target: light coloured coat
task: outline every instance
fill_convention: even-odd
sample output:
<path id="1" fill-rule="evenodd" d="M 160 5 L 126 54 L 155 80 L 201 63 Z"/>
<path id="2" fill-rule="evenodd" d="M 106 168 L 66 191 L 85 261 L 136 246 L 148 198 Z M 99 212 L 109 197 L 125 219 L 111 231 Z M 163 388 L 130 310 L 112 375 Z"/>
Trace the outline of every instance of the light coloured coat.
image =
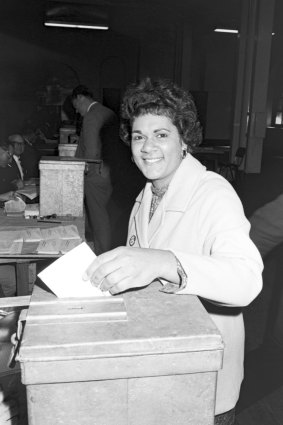
<path id="1" fill-rule="evenodd" d="M 188 153 L 175 173 L 167 191 L 149 223 L 149 214 L 152 195 L 151 183 L 147 183 L 144 189 L 137 198 L 130 218 L 127 244 L 131 246 L 169 250 L 173 252 L 180 261 L 188 276 L 187 287 L 177 294 L 190 294 L 199 296 L 222 335 L 225 347 L 224 354 L 223 367 L 218 376 L 215 414 L 220 414 L 233 408 L 238 400 L 240 388 L 243 377 L 244 343 L 244 327 L 241 307 L 248 305 L 258 294 L 262 287 L 262 261 L 258 251 L 249 237 L 250 225 L 244 214 L 242 204 L 232 186 L 222 176 L 209 171 Z"/>

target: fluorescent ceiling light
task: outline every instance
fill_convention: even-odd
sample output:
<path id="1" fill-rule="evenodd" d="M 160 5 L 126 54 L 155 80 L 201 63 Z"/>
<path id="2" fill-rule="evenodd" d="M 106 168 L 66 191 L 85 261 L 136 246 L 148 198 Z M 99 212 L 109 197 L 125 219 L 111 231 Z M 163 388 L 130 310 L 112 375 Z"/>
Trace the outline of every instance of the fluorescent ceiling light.
<path id="1" fill-rule="evenodd" d="M 81 24 L 77 24 L 59 23 L 49 22 L 45 22 L 44 24 L 45 26 L 58 27 L 76 28 L 87 29 L 107 30 L 110 28 L 107 26 L 98 26 Z"/>
<path id="2" fill-rule="evenodd" d="M 46 26 L 69 28 L 95 29 L 104 30 L 109 30 L 109 24 L 108 15 L 106 7 L 89 4 L 78 4 L 55 0 L 49 0 L 47 3 L 44 24 Z"/>
<path id="3" fill-rule="evenodd" d="M 238 31 L 238 30 L 233 29 L 221 28 L 216 28 L 215 27 L 214 32 L 230 33 L 236 33 L 237 35 Z"/>

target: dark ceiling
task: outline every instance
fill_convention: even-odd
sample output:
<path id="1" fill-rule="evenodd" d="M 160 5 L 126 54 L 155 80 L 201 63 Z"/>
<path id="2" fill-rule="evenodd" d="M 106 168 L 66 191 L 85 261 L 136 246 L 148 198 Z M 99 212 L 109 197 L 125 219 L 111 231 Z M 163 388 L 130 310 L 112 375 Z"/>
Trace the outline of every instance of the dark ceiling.
<path id="1" fill-rule="evenodd" d="M 166 27 L 170 27 L 180 25 L 184 22 L 189 23 L 195 27 L 200 29 L 207 28 L 208 30 L 215 25 L 225 25 L 233 27 L 239 27 L 241 8 L 241 0 L 73 0 L 72 3 L 83 5 L 85 3 L 105 7 L 109 13 L 111 29 L 116 32 L 122 33 L 127 35 L 136 36 L 146 31 L 150 31 L 159 28 L 166 32 Z M 42 20 L 45 12 L 46 0 L 3 0 L 0 6 L 0 17 L 2 28 L 13 22 L 15 26 Z M 70 3 L 70 0 L 64 1 Z"/>

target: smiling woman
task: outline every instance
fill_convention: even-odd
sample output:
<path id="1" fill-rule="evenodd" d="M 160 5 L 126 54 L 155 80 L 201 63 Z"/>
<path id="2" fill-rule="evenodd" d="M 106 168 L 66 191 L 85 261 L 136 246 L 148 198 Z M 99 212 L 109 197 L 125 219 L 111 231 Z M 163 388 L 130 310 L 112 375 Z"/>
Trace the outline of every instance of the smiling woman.
<path id="1" fill-rule="evenodd" d="M 234 407 L 238 398 L 243 375 L 244 343 L 243 317 L 239 308 L 248 304 L 258 295 L 262 285 L 262 263 L 260 255 L 249 237 L 249 223 L 244 215 L 241 203 L 233 188 L 222 176 L 209 171 L 189 153 L 192 147 L 201 141 L 201 130 L 195 105 L 190 94 L 169 81 L 145 79 L 139 84 L 128 87 L 122 103 L 120 136 L 131 148 L 133 160 L 147 179 L 146 185 L 136 200 L 129 222 L 127 247 L 120 247 L 98 256 L 85 272 L 84 277 L 103 290 L 116 294 L 131 289 L 139 289 L 157 280 L 164 286 L 159 289 L 168 294 L 196 295 L 200 297 L 206 309 L 222 334 L 225 347 L 223 368 L 218 375 L 216 398 L 216 423 L 233 425 Z"/>

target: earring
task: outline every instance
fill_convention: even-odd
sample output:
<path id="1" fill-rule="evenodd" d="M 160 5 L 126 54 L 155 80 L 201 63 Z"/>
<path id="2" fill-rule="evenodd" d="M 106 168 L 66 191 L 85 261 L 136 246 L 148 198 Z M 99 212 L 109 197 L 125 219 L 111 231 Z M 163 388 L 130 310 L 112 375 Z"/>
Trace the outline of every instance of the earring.
<path id="1" fill-rule="evenodd" d="M 185 148 L 183 149 L 182 150 L 182 159 L 184 159 L 186 157 L 187 153 L 187 149 Z"/>

